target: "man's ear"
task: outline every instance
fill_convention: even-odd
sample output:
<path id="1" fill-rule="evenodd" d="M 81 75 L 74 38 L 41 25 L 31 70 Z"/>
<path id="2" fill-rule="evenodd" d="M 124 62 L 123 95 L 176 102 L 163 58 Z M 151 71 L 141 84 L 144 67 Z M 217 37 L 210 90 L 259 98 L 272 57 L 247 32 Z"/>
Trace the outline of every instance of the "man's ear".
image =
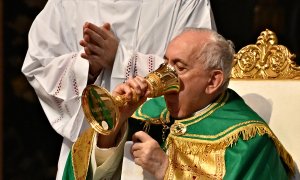
<path id="1" fill-rule="evenodd" d="M 208 94 L 212 94 L 218 91 L 221 85 L 223 84 L 224 80 L 224 76 L 223 71 L 219 70 L 212 70 L 210 73 L 210 78 L 208 82 L 208 84 L 205 91 Z"/>

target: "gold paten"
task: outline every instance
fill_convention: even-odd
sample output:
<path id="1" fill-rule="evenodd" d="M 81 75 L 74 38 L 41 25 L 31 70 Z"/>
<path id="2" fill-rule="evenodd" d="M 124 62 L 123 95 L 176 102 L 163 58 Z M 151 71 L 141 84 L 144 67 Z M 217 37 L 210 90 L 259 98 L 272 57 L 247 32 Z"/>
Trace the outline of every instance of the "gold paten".
<path id="1" fill-rule="evenodd" d="M 275 33 L 267 29 L 261 33 L 257 40 L 256 44 L 248 45 L 244 47 L 235 54 L 231 75 L 232 79 L 300 79 L 300 67 L 295 63 L 294 59 L 296 55 L 291 53 L 286 47 L 282 45 L 278 45 L 278 41 Z"/>
<path id="2" fill-rule="evenodd" d="M 139 98 L 134 94 L 133 99 L 129 100 L 124 97 L 126 96 L 112 96 L 106 89 L 99 86 L 93 85 L 88 85 L 84 90 L 82 96 L 82 105 L 85 115 L 87 119 L 91 125 L 97 132 L 101 134 L 106 135 L 110 134 L 116 126 L 119 121 L 119 107 L 123 106 L 129 102 L 137 102 Z M 148 88 L 151 94 L 147 97 L 157 97 L 169 93 L 176 93 L 180 91 L 180 86 L 177 74 L 175 69 L 171 66 L 165 63 L 161 64 L 159 68 L 145 77 L 146 82 L 148 83 Z"/>

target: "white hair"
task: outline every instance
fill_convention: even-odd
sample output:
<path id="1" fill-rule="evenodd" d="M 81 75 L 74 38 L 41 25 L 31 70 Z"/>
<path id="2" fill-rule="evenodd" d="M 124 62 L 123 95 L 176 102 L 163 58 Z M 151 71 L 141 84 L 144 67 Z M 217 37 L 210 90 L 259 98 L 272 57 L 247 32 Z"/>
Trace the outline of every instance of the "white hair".
<path id="1" fill-rule="evenodd" d="M 221 88 L 223 90 L 225 90 L 228 86 L 230 78 L 233 60 L 235 52 L 233 42 L 229 40 L 226 40 L 223 36 L 219 34 L 215 31 L 210 29 L 204 28 L 185 28 L 184 32 L 188 31 L 207 32 L 210 36 L 208 37 L 209 41 L 205 42 L 202 47 L 199 51 L 198 59 L 200 59 L 203 64 L 205 69 L 210 70 L 218 69 L 219 70 L 223 71 L 224 75 L 224 81 Z"/>

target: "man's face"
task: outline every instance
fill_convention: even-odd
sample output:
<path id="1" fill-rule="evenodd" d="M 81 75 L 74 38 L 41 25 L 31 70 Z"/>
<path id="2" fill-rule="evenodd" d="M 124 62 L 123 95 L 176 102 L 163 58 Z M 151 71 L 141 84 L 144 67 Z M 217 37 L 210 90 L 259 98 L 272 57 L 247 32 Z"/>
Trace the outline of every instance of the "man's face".
<path id="1" fill-rule="evenodd" d="M 167 49 L 165 56 L 166 61 L 171 65 L 174 66 L 178 74 L 179 79 L 181 88 L 179 93 L 168 94 L 164 96 L 166 101 L 167 107 L 172 117 L 180 119 L 188 117 L 198 110 L 206 106 L 205 101 L 206 96 L 205 91 L 209 81 L 210 76 L 208 71 L 204 70 L 200 59 L 196 59 L 197 55 L 201 49 L 201 45 L 207 38 L 207 36 L 199 37 L 198 38 L 199 34 L 195 36 L 194 32 L 185 32 L 170 43 Z"/>

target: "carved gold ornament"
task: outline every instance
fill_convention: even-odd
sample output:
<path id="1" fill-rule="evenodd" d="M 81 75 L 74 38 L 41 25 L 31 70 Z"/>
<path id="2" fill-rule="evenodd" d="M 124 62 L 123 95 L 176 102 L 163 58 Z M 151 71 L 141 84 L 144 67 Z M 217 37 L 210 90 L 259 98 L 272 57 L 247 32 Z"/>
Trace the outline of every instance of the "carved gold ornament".
<path id="1" fill-rule="evenodd" d="M 231 76 L 232 79 L 300 79 L 300 67 L 295 63 L 294 59 L 296 55 L 291 53 L 286 47 L 282 45 L 278 45 L 277 37 L 275 33 L 267 29 L 261 33 L 255 45 L 254 44 L 248 45 L 244 47 L 236 54 L 235 54 Z"/>

